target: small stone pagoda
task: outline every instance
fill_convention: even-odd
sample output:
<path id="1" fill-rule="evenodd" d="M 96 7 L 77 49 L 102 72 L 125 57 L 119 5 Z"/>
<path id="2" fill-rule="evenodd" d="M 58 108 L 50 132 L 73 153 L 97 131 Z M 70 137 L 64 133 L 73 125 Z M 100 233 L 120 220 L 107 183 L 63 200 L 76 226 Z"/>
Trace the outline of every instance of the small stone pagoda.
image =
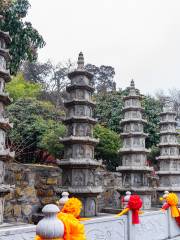
<path id="1" fill-rule="evenodd" d="M 179 150 L 180 144 L 178 144 L 177 136 L 178 134 L 176 130 L 176 112 L 172 111 L 172 107 L 165 107 L 160 115 L 160 142 L 159 146 L 160 150 L 160 155 L 157 159 L 159 162 L 160 169 L 157 173 L 159 176 L 159 186 L 157 190 L 158 190 L 159 194 L 161 194 L 166 190 L 170 192 L 170 191 L 177 192 L 180 198 L 180 159 Z"/>
<path id="2" fill-rule="evenodd" d="M 144 133 L 143 126 L 146 121 L 142 117 L 143 108 L 141 106 L 141 96 L 138 94 L 133 80 L 132 79 L 129 89 L 128 95 L 124 97 L 124 109 L 123 107 L 124 118 L 121 122 L 123 129 L 123 133 L 120 135 L 123 139 L 123 147 L 119 150 L 122 155 L 122 166 L 117 167 L 117 171 L 120 171 L 122 174 L 122 186 L 118 190 L 122 197 L 126 191 L 131 191 L 133 195 L 135 193 L 140 195 L 143 201 L 143 209 L 151 209 L 151 193 L 152 189 L 150 188 L 149 177 L 150 174 L 153 169 L 147 165 L 147 155 L 148 151 L 145 147 L 145 139 L 148 135 Z"/>
<path id="3" fill-rule="evenodd" d="M 93 137 L 93 127 L 96 123 L 96 121 L 93 117 L 93 109 L 95 104 L 92 100 L 92 94 L 94 90 L 92 85 L 92 81 L 93 75 L 85 70 L 84 65 L 84 58 L 82 53 L 80 53 L 77 61 L 78 66 L 76 70 L 68 74 L 68 76 L 71 81 L 70 85 L 66 89 L 70 98 L 64 103 L 67 110 L 66 115 L 65 123 L 67 127 L 68 131 L 67 136 L 61 140 L 65 147 L 64 154 L 64 158 L 60 162 L 60 166 L 63 171 L 62 177 L 63 185 L 63 191 L 69 192 L 71 196 L 75 196 L 81 199 L 83 203 L 83 209 L 82 216 L 95 216 L 97 213 L 97 195 L 102 191 L 102 187 L 97 185 L 96 186 L 97 182 L 95 180 L 95 170 L 101 163 L 95 160 L 94 159 L 94 147 L 99 141 Z"/>
<path id="4" fill-rule="evenodd" d="M 4 115 L 4 107 L 9 104 L 11 103 L 11 99 L 9 97 L 8 93 L 4 92 L 5 87 L 5 83 L 10 81 L 11 80 L 9 70 L 7 70 L 7 63 L 10 59 L 9 51 L 7 48 L 10 43 L 11 40 L 8 33 L 1 31 L 0 32 L 0 223 L 4 222 L 3 221 L 4 201 L 4 199 L 5 195 L 10 192 L 11 188 L 9 185 L 5 185 L 4 183 L 5 171 L 5 162 L 6 162 L 14 157 L 14 152 L 11 152 L 9 148 L 7 148 L 6 141 L 6 131 L 11 128 L 12 128 L 12 124 L 9 123 L 9 119 L 5 118 Z M 0 21 L 2 21 L 4 17 L 0 16 Z"/>

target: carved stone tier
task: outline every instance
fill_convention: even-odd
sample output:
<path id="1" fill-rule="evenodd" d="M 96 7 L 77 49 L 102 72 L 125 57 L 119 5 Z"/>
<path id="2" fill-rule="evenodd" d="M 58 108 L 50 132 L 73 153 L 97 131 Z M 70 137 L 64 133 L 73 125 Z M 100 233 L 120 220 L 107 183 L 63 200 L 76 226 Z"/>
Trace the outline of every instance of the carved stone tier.
<path id="1" fill-rule="evenodd" d="M 71 79 L 72 80 L 73 78 L 72 86 L 75 85 L 82 85 L 80 86 L 85 85 L 90 86 L 94 87 L 93 86 L 89 84 L 88 79 L 92 79 L 93 78 L 93 74 L 92 74 L 89 72 L 85 70 L 84 66 L 80 66 L 82 67 L 79 67 L 79 69 L 76 69 L 76 70 L 69 73 L 68 75 L 69 79 Z M 83 76 L 87 77 L 84 79 L 87 81 L 82 81 L 82 78 L 79 79 L 79 76 Z"/>
<path id="2" fill-rule="evenodd" d="M 93 89 L 95 88 L 90 85 L 86 85 L 74 84 L 72 85 L 70 85 L 66 87 L 66 91 L 69 92 L 71 92 L 72 90 L 81 89 L 79 90 L 83 89 L 86 90 L 90 92 L 94 92 L 95 89 Z"/>
<path id="3" fill-rule="evenodd" d="M 176 130 L 176 113 L 168 109 L 164 109 L 164 110 L 160 115 L 160 144 L 158 145 L 160 149 L 160 156 L 156 158 L 159 162 L 159 166 L 160 168 L 157 173 L 159 176 L 159 181 L 158 194 L 161 195 L 163 190 L 172 191 L 176 191 L 179 196 L 180 196 L 180 190 L 179 186 L 180 180 L 180 159 L 179 150 L 180 144 L 178 143 L 177 136 L 178 134 Z"/>
<path id="4" fill-rule="evenodd" d="M 138 123 L 136 122 L 140 123 L 144 123 L 142 124 L 147 123 L 147 120 L 143 119 L 135 118 L 131 119 L 133 118 L 128 118 L 130 119 L 124 119 L 121 121 L 121 125 L 124 125 L 126 123 L 134 123 L 132 122 Z"/>
<path id="5" fill-rule="evenodd" d="M 59 164 L 59 165 L 64 167 L 65 168 L 69 168 L 70 164 L 72 168 L 76 168 L 76 167 L 81 168 L 88 167 L 86 166 L 91 166 L 91 168 L 98 168 L 96 167 L 101 166 L 102 162 L 101 161 L 97 161 L 90 158 L 85 158 L 80 160 L 82 161 L 80 163 L 79 160 L 71 158 L 67 159 L 62 159 Z"/>
<path id="6" fill-rule="evenodd" d="M 76 186 L 73 187 L 73 186 L 69 187 L 65 187 L 64 189 L 68 189 L 69 192 L 71 192 L 71 194 L 79 194 L 84 196 L 85 198 L 85 194 L 90 195 L 88 196 L 96 195 L 102 192 L 102 187 L 100 186 L 80 186 L 79 188 Z"/>
<path id="7" fill-rule="evenodd" d="M 13 128 L 13 124 L 9 122 L 9 119 L 7 118 L 0 118 L 0 129 L 4 130 L 5 131 L 9 130 L 9 129 Z"/>
<path id="8" fill-rule="evenodd" d="M 8 49 L 4 49 L 0 47 L 0 56 L 4 57 L 6 61 L 10 61 L 11 59 L 9 52 L 9 50 Z"/>
<path id="9" fill-rule="evenodd" d="M 125 132 L 127 133 L 121 133 L 121 136 L 126 137 L 130 137 L 128 138 L 136 136 L 142 137 L 140 136 L 145 137 L 146 137 L 149 135 L 143 132 L 132 132 L 134 133 L 130 132 Z"/>
<path id="10" fill-rule="evenodd" d="M 97 213 L 97 195 L 102 192 L 102 187 L 98 185 L 95 176 L 95 169 L 102 164 L 94 159 L 94 147 L 99 141 L 93 137 L 93 128 L 97 121 L 93 117 L 93 111 L 95 104 L 92 100 L 92 94 L 94 90 L 92 83 L 92 79 L 93 75 L 85 70 L 84 65 L 84 58 L 81 52 L 78 59 L 78 68 L 67 76 L 71 79 L 71 83 L 66 89 L 68 93 L 68 99 L 64 103 L 67 110 L 66 113 L 66 118 L 64 121 L 67 127 L 67 136 L 60 140 L 65 145 L 64 152 L 64 158 L 59 162 L 59 166 L 63 169 L 62 178 L 62 191 L 68 191 L 71 196 L 75 196 L 81 199 L 83 203 L 83 209 L 82 216 L 95 216 Z"/>
<path id="11" fill-rule="evenodd" d="M 133 101 L 134 99 L 137 100 L 142 100 L 142 96 L 138 95 L 136 95 L 138 94 L 134 92 L 134 93 L 128 96 L 124 96 L 123 98 L 124 102 L 127 100 Z M 127 101 L 125 107 L 128 105 Z M 140 104 L 139 106 L 141 107 Z M 138 103 L 137 102 L 137 104 L 138 104 Z M 133 107 L 134 107 L 134 106 L 133 105 Z"/>
<path id="12" fill-rule="evenodd" d="M 117 171 L 126 172 L 133 172 L 137 171 L 137 172 L 139 171 L 144 172 L 142 171 L 147 172 L 147 171 L 151 172 L 153 171 L 153 167 L 145 166 L 120 166 L 116 168 Z"/>
<path id="13" fill-rule="evenodd" d="M 122 112 L 133 111 L 137 111 L 144 112 L 145 109 L 141 107 L 136 106 L 138 107 L 134 106 L 136 107 L 128 106 L 127 107 L 123 107 L 122 110 Z"/>
<path id="14" fill-rule="evenodd" d="M 179 135 L 179 133 L 177 132 L 172 131 L 168 130 L 164 131 L 161 131 L 161 135 L 172 135 L 170 134 L 175 135 Z"/>
<path id="15" fill-rule="evenodd" d="M 74 123 L 72 122 L 77 123 L 81 123 L 96 124 L 97 122 L 97 120 L 93 118 L 84 116 L 73 116 L 71 117 L 67 117 L 64 121 L 64 123 Z"/>
<path id="16" fill-rule="evenodd" d="M 65 107 L 71 106 L 74 105 L 85 105 L 93 107 L 95 107 L 95 102 L 88 100 L 83 100 L 75 99 L 71 99 L 73 100 L 65 101 L 64 103 Z"/>
<path id="17" fill-rule="evenodd" d="M 180 159 L 179 155 L 175 155 L 173 156 L 160 156 L 155 159 L 159 160 L 180 160 Z"/>
<path id="18" fill-rule="evenodd" d="M 131 188 L 133 192 L 137 192 L 141 194 L 139 195 L 146 195 L 149 194 L 147 195 L 152 194 L 150 193 L 154 190 L 148 186 L 149 187 L 134 187 L 132 186 Z M 123 188 L 122 186 L 121 191 L 123 192 L 127 191 L 127 188 Z"/>
<path id="19" fill-rule="evenodd" d="M 4 109 L 5 105 L 7 105 L 11 103 L 11 99 L 9 98 L 9 94 L 4 92 L 5 88 L 5 83 L 10 81 L 11 80 L 9 71 L 7 68 L 7 62 L 11 59 L 9 54 L 9 50 L 7 48 L 10 43 L 11 40 L 8 33 L 7 33 L 0 31 L 0 223 L 3 223 L 4 202 L 4 198 L 7 193 L 9 193 L 12 188 L 11 186 L 7 185 L 4 184 L 5 170 L 5 164 L 4 162 L 8 161 L 14 158 L 14 152 L 11 152 L 11 151 L 6 144 L 6 131 L 11 128 L 12 128 L 12 124 L 9 123 L 9 120 L 4 118 Z M 0 16 L 0 20 L 2 20 L 2 16 Z"/>
<path id="20" fill-rule="evenodd" d="M 122 166 L 117 166 L 117 171 L 120 171 L 122 174 L 122 186 L 118 190 L 122 196 L 126 191 L 130 191 L 139 194 L 142 198 L 144 202 L 144 208 L 147 209 L 151 208 L 151 197 L 152 189 L 150 186 L 150 180 L 149 182 L 150 175 L 154 168 L 148 166 L 147 161 L 147 153 L 149 152 L 145 147 L 145 139 L 149 134 L 144 133 L 144 129 L 143 125 L 148 121 L 142 118 L 142 113 L 144 110 L 141 106 L 141 102 L 139 101 L 143 98 L 139 95 L 138 96 L 134 84 L 132 80 L 128 95 L 123 98 L 124 102 L 124 106 L 123 110 L 124 118 L 121 122 L 121 126 L 123 127 L 123 132 L 121 136 L 123 140 L 123 146 L 120 150 L 122 157 Z"/>
<path id="21" fill-rule="evenodd" d="M 0 36 L 1 42 L 0 47 L 4 49 L 6 49 L 6 46 L 10 44 L 11 42 L 11 38 L 9 34 L 9 32 L 6 32 L 0 31 Z"/>
<path id="22" fill-rule="evenodd" d="M 160 147 L 174 147 L 172 146 L 177 147 L 179 148 L 180 146 L 180 144 L 179 144 L 175 142 L 176 143 L 170 142 L 166 142 L 168 143 L 161 143 L 157 145 Z M 177 135 L 175 132 L 175 137 Z"/>
<path id="23" fill-rule="evenodd" d="M 137 149 L 133 148 L 122 148 L 121 147 L 120 152 L 125 153 L 149 153 L 149 150 L 145 149 L 145 150 L 142 148 L 135 148 Z"/>
<path id="24" fill-rule="evenodd" d="M 70 137 L 66 137 L 61 140 L 61 142 L 65 144 L 65 143 L 78 144 L 82 143 L 85 144 L 85 143 L 88 144 L 92 145 L 96 145 L 99 141 L 98 139 L 84 136 L 68 136 Z"/>
<path id="25" fill-rule="evenodd" d="M 12 99 L 10 98 L 8 93 L 2 92 L 0 92 L 0 101 L 2 102 L 6 105 L 8 105 L 12 103 Z"/>
<path id="26" fill-rule="evenodd" d="M 3 78 L 5 82 L 10 82 L 11 81 L 10 72 L 9 70 L 4 70 L 0 68 L 0 78 Z"/>
<path id="27" fill-rule="evenodd" d="M 13 159 L 15 155 L 15 152 L 13 152 L 9 149 L 4 149 L 6 150 L 0 150 L 0 161 L 8 161 Z"/>

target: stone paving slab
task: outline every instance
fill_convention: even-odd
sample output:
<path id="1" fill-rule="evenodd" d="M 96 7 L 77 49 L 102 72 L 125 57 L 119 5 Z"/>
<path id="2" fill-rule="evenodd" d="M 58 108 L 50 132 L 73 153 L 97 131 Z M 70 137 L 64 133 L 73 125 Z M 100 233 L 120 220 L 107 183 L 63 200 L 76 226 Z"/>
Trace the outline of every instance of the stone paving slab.
<path id="1" fill-rule="evenodd" d="M 35 229 L 36 229 L 35 225 L 25 224 L 3 224 L 0 228 L 0 240 L 33 240 L 35 236 Z"/>

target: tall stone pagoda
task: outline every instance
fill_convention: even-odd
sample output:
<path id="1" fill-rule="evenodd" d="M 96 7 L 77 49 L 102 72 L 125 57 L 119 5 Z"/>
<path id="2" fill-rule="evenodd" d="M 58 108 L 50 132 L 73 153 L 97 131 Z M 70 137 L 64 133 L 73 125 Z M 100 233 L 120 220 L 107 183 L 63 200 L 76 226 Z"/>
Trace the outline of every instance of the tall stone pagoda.
<path id="1" fill-rule="evenodd" d="M 92 82 L 93 75 L 84 69 L 84 58 L 82 53 L 80 53 L 77 61 L 78 66 L 76 70 L 68 74 L 68 76 L 71 81 L 70 85 L 66 88 L 69 98 L 64 104 L 67 110 L 66 115 L 65 123 L 67 127 L 68 131 L 67 136 L 61 140 L 65 146 L 64 155 L 64 159 L 60 161 L 60 166 L 63 171 L 62 177 L 63 185 L 63 191 L 68 191 L 71 196 L 75 196 L 81 199 L 83 203 L 83 209 L 82 216 L 95 216 L 97 213 L 97 195 L 102 191 L 102 187 L 97 185 L 97 183 L 95 180 L 95 170 L 101 163 L 95 160 L 94 159 L 94 147 L 99 141 L 93 137 L 93 128 L 97 121 L 93 117 L 93 109 L 95 104 L 92 100 L 92 94 L 94 90 Z"/>
<path id="2" fill-rule="evenodd" d="M 9 51 L 7 48 L 11 41 L 9 34 L 5 32 L 1 31 L 0 32 L 0 223 L 4 222 L 3 221 L 4 201 L 4 199 L 5 195 L 9 193 L 11 189 L 12 188 L 8 185 L 4 185 L 5 169 L 5 163 L 9 160 L 14 157 L 14 152 L 11 152 L 9 148 L 7 148 L 6 143 L 6 131 L 11 128 L 12 128 L 12 124 L 9 123 L 9 119 L 5 118 L 4 115 L 4 107 L 9 104 L 11 103 L 11 99 L 9 97 L 8 93 L 4 92 L 6 82 L 8 82 L 11 80 L 9 70 L 7 70 L 7 64 L 10 59 Z M 0 22 L 1 20 L 2 22 L 3 18 L 0 14 Z"/>
<path id="3" fill-rule="evenodd" d="M 129 89 L 128 95 L 124 97 L 124 109 L 123 107 L 124 119 L 120 122 L 123 128 L 123 132 L 121 135 L 123 139 L 123 147 L 119 150 L 122 155 L 122 166 L 117 167 L 117 171 L 120 171 L 122 174 L 122 186 L 118 190 L 122 196 L 126 191 L 130 191 L 133 193 L 139 194 L 143 201 L 143 209 L 151 209 L 151 192 L 152 190 L 150 186 L 149 179 L 149 175 L 153 169 L 147 165 L 147 155 L 148 151 L 145 147 L 145 139 L 148 135 L 144 133 L 143 126 L 146 122 L 142 117 L 143 109 L 141 106 L 141 99 L 142 97 L 138 94 L 133 80 L 132 79 Z"/>
<path id="4" fill-rule="evenodd" d="M 177 136 L 178 134 L 176 130 L 176 112 L 172 111 L 172 108 L 168 107 L 165 107 L 163 111 L 160 115 L 160 142 L 159 146 L 160 150 L 160 155 L 157 159 L 159 162 L 160 170 L 156 173 L 160 176 L 159 177 L 160 180 L 158 190 L 159 194 L 163 194 L 161 193 L 166 190 L 176 192 L 180 196 L 180 159 L 179 150 L 180 144 L 178 144 Z"/>

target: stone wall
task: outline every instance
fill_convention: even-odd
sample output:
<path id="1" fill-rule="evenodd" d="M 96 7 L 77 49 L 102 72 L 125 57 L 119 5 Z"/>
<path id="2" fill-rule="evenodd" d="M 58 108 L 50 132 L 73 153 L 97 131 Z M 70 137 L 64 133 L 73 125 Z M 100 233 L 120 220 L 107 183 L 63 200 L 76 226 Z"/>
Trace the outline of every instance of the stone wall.
<path id="1" fill-rule="evenodd" d="M 61 184 L 61 170 L 57 167 L 42 165 L 32 165 L 28 164 L 26 165 L 13 163 L 6 166 L 6 179 L 5 179 L 8 184 L 15 185 L 14 191 L 7 195 L 5 202 L 5 220 L 12 221 L 16 221 L 31 222 L 33 214 L 40 212 L 43 206 L 49 203 L 55 203 L 58 199 L 57 192 L 58 188 Z"/>
<path id="2" fill-rule="evenodd" d="M 37 214 L 40 214 L 43 206 L 49 203 L 55 203 L 60 197 L 61 188 L 62 184 L 62 173 L 59 167 L 53 166 L 40 165 L 32 164 L 21 164 L 14 163 L 6 165 L 6 175 L 5 180 L 7 184 L 15 185 L 14 191 L 7 195 L 5 203 L 5 221 L 11 221 L 28 222 L 30 223 L 37 218 L 38 220 Z M 99 186 L 102 185 L 104 192 L 98 196 L 98 200 L 99 210 L 100 211 L 104 208 L 119 208 L 120 206 L 119 193 L 115 189 L 121 185 L 121 173 L 116 173 L 108 172 L 102 168 L 98 168 L 95 175 L 96 182 Z"/>

